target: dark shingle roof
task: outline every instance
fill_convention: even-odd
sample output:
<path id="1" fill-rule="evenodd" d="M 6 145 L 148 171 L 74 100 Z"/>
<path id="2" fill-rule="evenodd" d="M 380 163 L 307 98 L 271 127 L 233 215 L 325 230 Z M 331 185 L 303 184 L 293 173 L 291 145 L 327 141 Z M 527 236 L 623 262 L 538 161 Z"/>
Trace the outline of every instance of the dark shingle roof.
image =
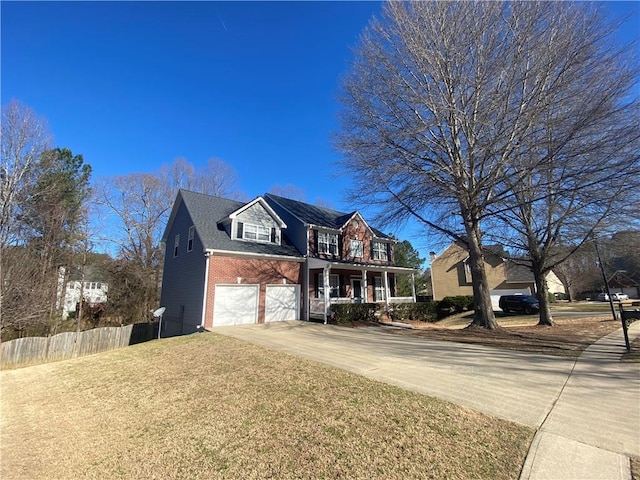
<path id="1" fill-rule="evenodd" d="M 267 193 L 264 198 L 270 199 L 277 203 L 303 222 L 307 224 L 337 230 L 341 229 L 344 225 L 356 212 L 346 213 L 318 206 L 313 205 Z M 375 236 L 390 239 L 390 237 L 379 230 L 369 225 Z"/>
<path id="2" fill-rule="evenodd" d="M 535 281 L 534 280 L 533 274 L 530 268 L 525 265 L 515 263 L 509 259 L 505 259 L 505 273 L 506 281 L 512 283 L 523 283 Z"/>
<path id="3" fill-rule="evenodd" d="M 206 250 L 217 250 L 268 255 L 280 255 L 302 257 L 300 253 L 288 240 L 286 236 L 286 230 L 283 230 L 282 245 L 232 240 L 221 223 L 232 213 L 247 204 L 247 203 L 180 189 L 179 195 L 188 211 L 198 234 Z"/>

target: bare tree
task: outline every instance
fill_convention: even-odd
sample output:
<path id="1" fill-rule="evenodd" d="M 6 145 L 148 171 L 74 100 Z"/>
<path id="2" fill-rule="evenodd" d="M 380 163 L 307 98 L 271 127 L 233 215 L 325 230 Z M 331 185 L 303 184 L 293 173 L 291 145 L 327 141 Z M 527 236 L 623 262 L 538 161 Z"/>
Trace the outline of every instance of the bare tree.
<path id="1" fill-rule="evenodd" d="M 123 269 L 135 273 L 136 279 L 119 279 L 124 283 L 128 283 L 126 291 L 131 298 L 131 305 L 139 305 L 138 321 L 140 313 L 144 314 L 150 310 L 157 308 L 158 294 L 157 287 L 159 280 L 162 261 L 162 252 L 159 245 L 159 241 L 170 210 L 174 191 L 167 184 L 162 182 L 158 175 L 150 174 L 131 174 L 104 179 L 96 189 L 98 203 L 102 206 L 106 216 L 105 223 L 115 225 L 110 231 L 110 240 L 117 245 L 118 257 L 132 268 Z"/>
<path id="2" fill-rule="evenodd" d="M 39 279 L 38 275 L 33 275 L 33 260 L 23 247 L 15 246 L 21 241 L 18 237 L 20 223 L 17 219 L 16 211 L 27 190 L 32 186 L 36 178 L 37 166 L 43 152 L 49 147 L 51 139 L 45 120 L 37 116 L 34 111 L 16 100 L 13 100 L 2 108 L 0 163 L 0 325 L 3 329 L 9 322 L 19 322 L 24 319 L 31 321 L 41 314 L 38 308 L 41 303 L 35 301 L 34 295 L 40 292 L 36 284 L 30 285 L 31 279 Z M 23 305 L 20 300 L 26 300 Z"/>
<path id="3" fill-rule="evenodd" d="M 110 288 L 110 298 L 122 313 L 127 313 L 130 320 L 147 320 L 149 311 L 157 309 L 164 251 L 159 243 L 179 188 L 186 188 L 213 195 L 230 195 L 236 177 L 233 169 L 219 160 L 210 160 L 206 168 L 199 171 L 184 159 L 177 159 L 172 165 L 162 167 L 158 172 L 131 174 L 103 179 L 96 189 L 96 202 L 101 208 L 104 223 L 115 227 L 109 231 L 109 240 L 117 246 L 118 258 L 111 266 L 112 284 Z"/>
<path id="4" fill-rule="evenodd" d="M 640 103 L 635 92 L 639 70 L 634 48 L 627 45 L 617 45 L 613 39 L 614 24 L 607 22 L 596 7 L 588 4 L 568 3 L 553 7 L 554 23 L 541 23 L 533 41 L 548 50 L 542 62 L 536 62 L 532 69 L 536 79 L 537 98 L 542 107 L 535 121 L 536 127 L 521 144 L 517 158 L 509 163 L 510 173 L 505 182 L 505 188 L 512 194 L 504 199 L 508 211 L 496 211 L 497 216 L 507 223 L 514 235 L 502 242 L 527 255 L 524 262 L 532 270 L 541 307 L 539 325 L 553 325 L 548 299 L 546 276 L 593 235 L 594 231 L 621 221 L 637 218 L 637 206 L 640 202 L 640 193 L 634 184 L 640 173 Z M 558 248 L 563 245 L 574 244 L 574 249 Z"/>
<path id="5" fill-rule="evenodd" d="M 576 246 L 561 246 L 559 249 L 563 255 L 567 257 L 564 261 L 556 266 L 553 270 L 563 284 L 568 300 L 572 302 L 580 299 L 585 292 L 592 292 L 599 289 L 602 278 L 596 260 L 596 253 L 591 242 L 583 243 L 578 249 Z M 570 251 L 571 255 L 567 255 Z"/>
<path id="6" fill-rule="evenodd" d="M 565 22 L 569 6 L 558 2 L 390 2 L 384 5 L 382 19 L 372 21 L 361 38 L 352 67 L 343 84 L 342 127 L 336 143 L 344 155 L 343 166 L 354 175 L 356 186 L 354 197 L 361 198 L 364 190 L 367 200 L 381 208 L 380 218 L 390 222 L 416 218 L 430 228 L 465 243 L 468 248 L 475 303 L 474 325 L 492 328 L 497 326 L 493 313 L 484 265 L 483 240 L 485 224 L 494 219 L 499 206 L 514 195 L 508 183 L 515 173 L 524 175 L 526 171 L 517 170 L 517 161 L 539 136 L 541 127 L 548 124 L 548 99 L 562 100 L 568 107 L 574 99 L 575 91 L 564 91 L 552 81 L 562 72 L 562 57 L 554 53 L 555 42 L 562 44 L 582 34 L 577 23 Z M 546 92 L 550 85 L 560 90 L 553 98 Z M 571 5 L 576 14 L 589 8 Z M 597 59 L 588 57 L 586 61 L 595 66 Z"/>
<path id="7" fill-rule="evenodd" d="M 304 190 L 293 185 L 286 185 L 282 186 L 280 185 L 276 185 L 271 188 L 269 192 L 270 193 L 286 198 L 304 202 L 306 196 Z"/>
<path id="8" fill-rule="evenodd" d="M 215 196 L 225 196 L 232 195 L 236 182 L 236 173 L 234 169 L 223 161 L 216 158 L 209 159 L 205 167 L 198 170 L 189 162 L 184 158 L 180 157 L 171 164 L 163 166 L 160 171 L 159 176 L 165 179 L 175 190 L 184 189 Z"/>
<path id="9" fill-rule="evenodd" d="M 12 101 L 2 108 L 2 131 L 0 175 L 0 240 L 3 246 L 10 241 L 11 234 L 15 232 L 16 221 L 14 213 L 19 199 L 24 198 L 26 190 L 30 188 L 36 177 L 36 168 L 43 152 L 49 148 L 51 140 L 46 121 L 29 108 L 16 100 Z"/>

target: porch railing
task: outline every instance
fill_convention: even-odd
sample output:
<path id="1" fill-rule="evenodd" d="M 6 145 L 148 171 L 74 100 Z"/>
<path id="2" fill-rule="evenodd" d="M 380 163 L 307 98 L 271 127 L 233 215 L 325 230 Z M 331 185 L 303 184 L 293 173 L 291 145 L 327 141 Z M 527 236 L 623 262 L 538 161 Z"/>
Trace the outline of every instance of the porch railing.
<path id="1" fill-rule="evenodd" d="M 399 303 L 414 303 L 414 298 L 412 297 L 389 297 L 389 302 L 390 304 Z"/>
<path id="2" fill-rule="evenodd" d="M 325 304 L 324 299 L 320 298 L 310 298 L 310 313 L 315 314 L 319 314 L 323 315 L 325 310 Z M 330 299 L 330 304 L 339 304 L 360 303 L 363 301 L 360 299 L 354 299 L 347 297 L 334 297 Z M 400 303 L 413 303 L 414 301 L 413 297 L 389 297 L 389 304 Z"/>

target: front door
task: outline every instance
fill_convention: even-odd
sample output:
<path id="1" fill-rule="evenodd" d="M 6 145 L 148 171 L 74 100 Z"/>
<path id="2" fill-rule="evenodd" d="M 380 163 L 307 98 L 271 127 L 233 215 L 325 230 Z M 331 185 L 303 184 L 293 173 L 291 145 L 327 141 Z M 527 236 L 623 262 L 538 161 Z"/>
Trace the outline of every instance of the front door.
<path id="1" fill-rule="evenodd" d="M 359 278 L 352 278 L 351 281 L 351 293 L 352 299 L 356 302 L 361 302 L 362 300 L 362 280 Z"/>

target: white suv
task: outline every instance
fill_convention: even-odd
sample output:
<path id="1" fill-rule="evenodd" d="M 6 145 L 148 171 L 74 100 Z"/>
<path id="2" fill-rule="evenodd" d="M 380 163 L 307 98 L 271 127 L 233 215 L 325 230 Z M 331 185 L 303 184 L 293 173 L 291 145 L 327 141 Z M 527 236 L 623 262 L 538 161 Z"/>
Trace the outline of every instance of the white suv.
<path id="1" fill-rule="evenodd" d="M 628 295 L 620 292 L 615 292 L 617 293 L 611 293 L 611 299 L 614 301 L 618 301 L 618 302 L 622 301 L 629 300 L 629 299 Z M 609 296 L 605 293 L 600 293 L 598 296 L 598 300 L 601 301 L 609 301 Z"/>

